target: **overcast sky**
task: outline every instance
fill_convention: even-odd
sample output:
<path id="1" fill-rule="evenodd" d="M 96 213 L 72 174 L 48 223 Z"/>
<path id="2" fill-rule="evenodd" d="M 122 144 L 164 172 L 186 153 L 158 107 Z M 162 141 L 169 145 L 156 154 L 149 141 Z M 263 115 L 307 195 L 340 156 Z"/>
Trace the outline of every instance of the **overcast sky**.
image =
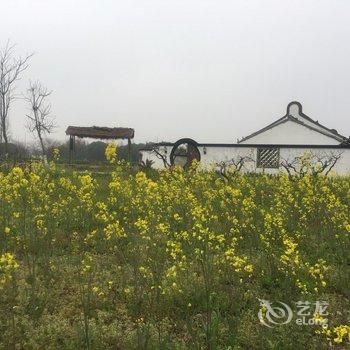
<path id="1" fill-rule="evenodd" d="M 54 91 L 51 98 L 52 108 L 59 126 L 52 138 L 64 139 L 67 125 L 92 126 L 90 125 L 135 127 L 135 141 L 175 141 L 182 137 L 190 137 L 200 142 L 232 142 L 262 127 L 285 114 L 286 105 L 293 100 L 300 100 L 307 115 L 346 135 L 350 136 L 350 0 L 176 0 L 172 1 L 164 0 L 1 0 L 0 45 L 4 46 L 8 38 L 17 45 L 17 53 L 35 52 L 29 68 L 18 85 L 18 92 L 24 91 L 29 79 L 37 79 Z M 10 117 L 12 138 L 16 140 L 29 141 L 30 137 L 24 130 L 25 104 L 17 100 Z"/>

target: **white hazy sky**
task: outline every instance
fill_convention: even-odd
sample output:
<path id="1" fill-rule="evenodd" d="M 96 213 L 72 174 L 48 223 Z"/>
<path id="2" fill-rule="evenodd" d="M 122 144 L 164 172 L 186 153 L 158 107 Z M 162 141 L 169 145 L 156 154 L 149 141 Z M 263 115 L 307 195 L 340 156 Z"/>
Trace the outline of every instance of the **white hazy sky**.
<path id="1" fill-rule="evenodd" d="M 0 0 L 1 17 L 0 24 L 0 46 L 4 45 L 8 39 L 17 44 L 17 53 L 35 52 L 28 70 L 18 84 L 18 91 L 23 92 L 29 80 L 38 80 L 54 91 L 51 100 L 58 125 L 54 138 L 65 139 L 64 131 L 68 125 L 126 126 L 136 128 L 135 142 L 173 140 L 183 137 L 190 137 L 200 142 L 232 142 L 264 126 L 284 114 L 287 103 L 293 100 L 301 101 L 305 114 L 346 135 L 350 136 L 350 0 L 173 0 Z M 24 129 L 26 108 L 23 101 L 17 101 L 11 112 L 11 133 L 14 140 L 30 141 L 30 137 Z"/>

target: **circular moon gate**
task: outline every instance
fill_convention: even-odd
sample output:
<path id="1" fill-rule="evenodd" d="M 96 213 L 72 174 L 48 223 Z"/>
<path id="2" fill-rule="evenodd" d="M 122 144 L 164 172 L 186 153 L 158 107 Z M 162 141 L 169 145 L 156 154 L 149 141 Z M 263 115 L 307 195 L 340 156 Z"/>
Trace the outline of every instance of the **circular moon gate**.
<path id="1" fill-rule="evenodd" d="M 174 145 L 171 151 L 170 158 L 171 165 L 175 165 L 180 166 L 186 169 L 191 165 L 194 160 L 199 161 L 201 157 L 199 151 L 197 142 L 193 140 L 188 138 L 184 138 L 177 141 Z"/>

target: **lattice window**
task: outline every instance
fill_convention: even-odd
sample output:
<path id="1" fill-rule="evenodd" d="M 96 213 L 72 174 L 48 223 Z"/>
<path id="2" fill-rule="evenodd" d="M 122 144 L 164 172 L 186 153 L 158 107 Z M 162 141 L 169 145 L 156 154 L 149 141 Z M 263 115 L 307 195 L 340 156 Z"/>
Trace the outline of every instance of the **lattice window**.
<path id="1" fill-rule="evenodd" d="M 280 151 L 279 148 L 258 148 L 257 151 L 257 167 L 262 168 L 279 168 Z"/>

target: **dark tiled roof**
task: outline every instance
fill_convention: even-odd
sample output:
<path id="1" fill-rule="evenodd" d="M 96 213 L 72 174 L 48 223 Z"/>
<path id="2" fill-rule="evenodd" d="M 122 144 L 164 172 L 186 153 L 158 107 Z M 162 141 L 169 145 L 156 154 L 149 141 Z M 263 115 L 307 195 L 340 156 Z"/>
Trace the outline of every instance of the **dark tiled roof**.
<path id="1" fill-rule="evenodd" d="M 241 139 L 239 142 L 243 142 L 276 126 L 291 120 L 292 121 L 304 126 L 314 131 L 322 134 L 332 138 L 336 140 L 341 143 L 345 142 L 345 143 L 349 141 L 349 139 L 342 135 L 337 132 L 337 130 L 328 128 L 306 115 L 302 111 L 302 105 L 298 102 L 294 101 L 294 102 L 289 103 L 287 107 L 287 111 L 286 115 L 280 118 L 274 122 L 263 128 Z M 303 121 L 294 117 L 290 114 L 290 107 L 293 105 L 297 105 L 299 110 L 299 115 L 304 119 L 315 125 L 314 127 L 308 124 L 301 122 Z M 322 130 L 318 129 L 317 127 L 324 129 Z"/>

